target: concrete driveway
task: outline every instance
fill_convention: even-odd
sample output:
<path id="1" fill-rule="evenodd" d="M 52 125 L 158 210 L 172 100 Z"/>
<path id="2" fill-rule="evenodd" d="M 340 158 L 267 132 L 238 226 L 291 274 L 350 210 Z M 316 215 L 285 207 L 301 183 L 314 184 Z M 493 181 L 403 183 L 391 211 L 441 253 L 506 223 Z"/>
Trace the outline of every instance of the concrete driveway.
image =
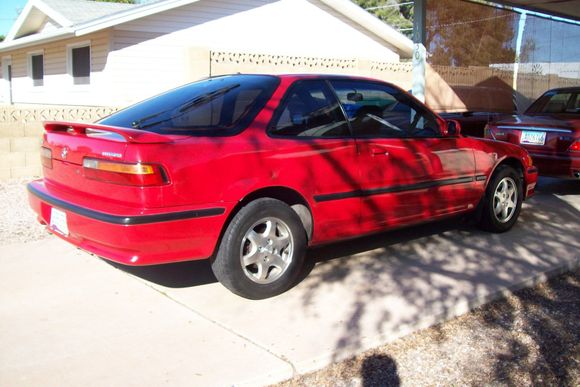
<path id="1" fill-rule="evenodd" d="M 520 220 L 512 231 L 501 235 L 485 233 L 454 220 L 421 226 L 316 249 L 309 254 L 313 261 L 307 277 L 294 289 L 276 298 L 262 301 L 248 301 L 233 295 L 217 284 L 206 261 L 154 267 L 130 268 L 115 266 L 72 247 L 54 237 L 33 243 L 0 247 L 0 385 L 116 386 L 147 385 L 264 385 L 316 369 L 462 313 L 511 289 L 527 285 L 545 275 L 578 265 L 580 258 L 580 182 L 541 179 L 538 195 L 525 205 Z"/>

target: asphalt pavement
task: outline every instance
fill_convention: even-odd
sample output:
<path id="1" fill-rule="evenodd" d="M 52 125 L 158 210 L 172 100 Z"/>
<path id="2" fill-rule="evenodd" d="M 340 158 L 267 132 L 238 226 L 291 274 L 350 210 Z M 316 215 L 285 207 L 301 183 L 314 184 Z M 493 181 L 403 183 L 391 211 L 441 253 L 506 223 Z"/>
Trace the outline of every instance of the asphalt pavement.
<path id="1" fill-rule="evenodd" d="M 394 340 L 417 330 L 464 313 L 507 292 L 526 286 L 578 265 L 580 258 L 580 182 L 541 178 L 536 197 L 525 204 L 519 221 L 509 233 L 488 234 L 455 218 L 315 249 L 309 252 L 310 263 L 303 280 L 289 292 L 269 300 L 249 301 L 233 295 L 215 281 L 207 261 L 138 268 L 114 265 L 77 249 L 54 237 L 31 243 L 0 246 L 0 386 L 58 385 L 62 386 L 255 385 L 265 385 L 316 369 Z"/>

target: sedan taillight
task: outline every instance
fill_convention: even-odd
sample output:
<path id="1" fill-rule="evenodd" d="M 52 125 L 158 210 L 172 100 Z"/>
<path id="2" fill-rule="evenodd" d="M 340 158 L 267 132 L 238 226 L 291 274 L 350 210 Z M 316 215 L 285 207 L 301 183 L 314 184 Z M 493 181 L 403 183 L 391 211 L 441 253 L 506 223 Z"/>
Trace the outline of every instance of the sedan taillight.
<path id="1" fill-rule="evenodd" d="M 43 146 L 41 149 L 40 153 L 41 159 L 41 163 L 43 166 L 47 168 L 52 169 L 52 153 L 51 149 Z"/>
<path id="2" fill-rule="evenodd" d="M 577 140 L 573 143 L 572 143 L 568 150 L 570 151 L 579 152 L 580 152 L 580 140 Z"/>
<path id="3" fill-rule="evenodd" d="M 169 180 L 165 171 L 161 166 L 153 164 L 133 163 L 123 163 L 93 158 L 83 158 L 83 164 L 84 174 L 87 178 L 115 184 L 141 186 L 152 186 L 169 184 Z"/>

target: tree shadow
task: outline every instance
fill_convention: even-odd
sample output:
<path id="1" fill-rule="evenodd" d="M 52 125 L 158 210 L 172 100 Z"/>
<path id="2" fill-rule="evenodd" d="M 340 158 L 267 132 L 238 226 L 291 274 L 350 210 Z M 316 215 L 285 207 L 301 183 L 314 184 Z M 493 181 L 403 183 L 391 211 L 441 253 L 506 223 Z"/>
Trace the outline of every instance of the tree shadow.
<path id="1" fill-rule="evenodd" d="M 342 334 L 336 339 L 333 360 L 337 361 L 367 348 L 365 342 L 369 336 L 382 337 L 382 342 L 465 312 L 486 302 L 500 289 L 507 289 L 537 273 L 548 271 L 567 263 L 572 265 L 580 259 L 577 237 L 579 209 L 551 191 L 562 192 L 559 187 L 565 186 L 570 195 L 577 191 L 567 183 L 554 184 L 548 180 L 539 184 L 538 197 L 527 203 L 519 221 L 510 232 L 503 234 L 488 234 L 465 222 L 459 217 L 312 249 L 308 256 L 316 262 L 316 267 L 299 287 L 305 314 L 316 312 L 329 289 L 340 289 L 332 284 L 341 283 L 341 308 Z M 521 353 L 514 342 L 513 353 Z M 511 327 L 513 322 L 509 319 L 503 322 Z M 542 205 L 536 205 L 541 196 Z"/>
<path id="2" fill-rule="evenodd" d="M 580 271 L 576 270 L 553 279 L 542 285 L 512 294 L 508 299 L 498 304 L 496 308 L 485 310 L 480 319 L 487 325 L 504 330 L 509 336 L 508 350 L 504 353 L 496 355 L 494 370 L 496 379 L 509 385 L 516 385 L 525 381 L 533 385 L 550 385 L 573 386 L 578 384 L 577 364 L 580 353 L 578 345 L 580 341 Z M 517 335 L 508 333 L 518 331 Z"/>

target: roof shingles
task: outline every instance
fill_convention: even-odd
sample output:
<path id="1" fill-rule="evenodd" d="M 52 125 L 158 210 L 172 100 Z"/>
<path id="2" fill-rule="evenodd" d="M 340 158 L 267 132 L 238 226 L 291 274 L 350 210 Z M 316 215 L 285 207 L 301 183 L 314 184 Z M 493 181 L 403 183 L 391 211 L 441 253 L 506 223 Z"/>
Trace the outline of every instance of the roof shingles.
<path id="1" fill-rule="evenodd" d="M 102 2 L 86 0 L 42 0 L 45 4 L 60 14 L 75 25 L 93 20 L 119 12 L 125 11 L 132 8 L 138 7 L 140 5 L 122 3 Z"/>

